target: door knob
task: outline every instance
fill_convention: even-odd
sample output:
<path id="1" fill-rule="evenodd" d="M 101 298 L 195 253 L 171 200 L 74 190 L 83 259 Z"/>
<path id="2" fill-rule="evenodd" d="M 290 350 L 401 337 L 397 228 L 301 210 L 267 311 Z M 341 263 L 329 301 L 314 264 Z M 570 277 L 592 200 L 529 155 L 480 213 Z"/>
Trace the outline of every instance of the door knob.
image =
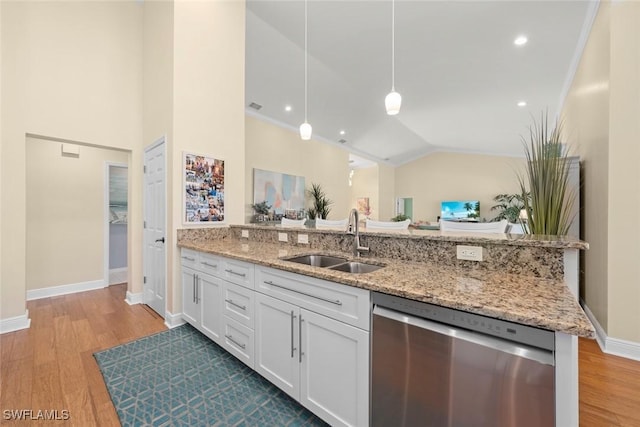
<path id="1" fill-rule="evenodd" d="M 165 238 L 163 237 L 159 239 L 154 240 L 156 241 L 154 242 L 160 242 L 164 243 L 165 242 Z"/>

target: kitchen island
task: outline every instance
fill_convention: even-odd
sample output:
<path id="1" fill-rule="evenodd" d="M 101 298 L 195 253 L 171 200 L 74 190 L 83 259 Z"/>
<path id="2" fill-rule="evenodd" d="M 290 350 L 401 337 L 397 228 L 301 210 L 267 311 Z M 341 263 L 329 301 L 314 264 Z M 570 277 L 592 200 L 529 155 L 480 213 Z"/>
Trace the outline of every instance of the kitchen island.
<path id="1" fill-rule="evenodd" d="M 577 251 L 589 248 L 586 243 L 574 239 L 539 236 L 528 236 L 453 234 L 434 231 L 415 230 L 401 234 L 364 232 L 361 236 L 362 242 L 370 247 L 370 252 L 362 261 L 385 266 L 367 274 L 355 274 L 295 263 L 287 260 L 295 255 L 319 253 L 349 258 L 353 238 L 340 231 L 293 229 L 247 225 L 220 229 L 191 229 L 178 231 L 178 246 L 246 262 L 367 290 L 374 291 L 548 330 L 555 332 L 556 382 L 556 425 L 578 426 L 577 359 L 577 336 L 593 338 L 595 331 L 577 302 Z M 457 260 L 455 251 L 458 245 L 470 245 L 483 247 L 484 261 Z"/>

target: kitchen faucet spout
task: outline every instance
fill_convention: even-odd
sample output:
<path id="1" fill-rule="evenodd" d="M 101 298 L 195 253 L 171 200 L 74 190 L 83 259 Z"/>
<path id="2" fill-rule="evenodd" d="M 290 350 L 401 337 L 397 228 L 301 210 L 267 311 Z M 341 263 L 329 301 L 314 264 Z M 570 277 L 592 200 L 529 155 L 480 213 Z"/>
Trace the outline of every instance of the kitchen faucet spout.
<path id="1" fill-rule="evenodd" d="M 353 253 L 353 257 L 359 257 L 361 252 L 365 252 L 369 251 L 369 247 L 365 247 L 360 245 L 359 227 L 359 212 L 355 208 L 350 211 L 346 233 L 354 236 Z"/>

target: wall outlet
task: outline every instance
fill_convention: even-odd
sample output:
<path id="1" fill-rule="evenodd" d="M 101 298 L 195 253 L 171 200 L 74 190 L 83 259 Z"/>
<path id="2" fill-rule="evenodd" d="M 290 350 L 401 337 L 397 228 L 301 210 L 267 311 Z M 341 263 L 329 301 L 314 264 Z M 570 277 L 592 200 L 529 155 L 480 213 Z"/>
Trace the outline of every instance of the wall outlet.
<path id="1" fill-rule="evenodd" d="M 483 261 L 483 248 L 480 246 L 473 246 L 457 245 L 457 259 L 465 260 L 478 261 Z"/>
<path id="2" fill-rule="evenodd" d="M 308 237 L 308 235 L 306 234 L 298 234 L 297 238 L 298 244 L 309 244 Z"/>
<path id="3" fill-rule="evenodd" d="M 279 232 L 278 235 L 278 240 L 281 242 L 288 242 L 288 237 L 287 233 L 283 233 Z"/>
<path id="4" fill-rule="evenodd" d="M 241 230 L 241 234 L 242 238 L 248 238 L 249 236 L 249 230 L 243 230 L 245 229 Z"/>

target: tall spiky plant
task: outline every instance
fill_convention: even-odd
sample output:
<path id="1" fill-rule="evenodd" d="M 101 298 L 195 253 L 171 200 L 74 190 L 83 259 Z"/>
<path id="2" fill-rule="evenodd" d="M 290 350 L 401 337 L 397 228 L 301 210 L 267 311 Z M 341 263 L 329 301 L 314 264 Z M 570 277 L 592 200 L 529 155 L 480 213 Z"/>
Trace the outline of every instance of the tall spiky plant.
<path id="1" fill-rule="evenodd" d="M 327 198 L 325 192 L 320 184 L 312 183 L 311 188 L 307 190 L 308 195 L 312 198 L 312 205 L 307 211 L 308 215 L 310 219 L 314 219 L 318 218 L 323 219 L 327 219 L 328 216 L 331 209 L 330 206 L 333 202 Z"/>
<path id="2" fill-rule="evenodd" d="M 549 130 L 547 114 L 541 114 L 540 123 L 534 120 L 530 128 L 530 136 L 528 141 L 522 137 L 527 162 L 525 174 L 518 176 L 525 208 L 528 213 L 528 219 L 525 225 L 525 231 L 530 234 L 553 235 L 567 235 L 573 219 L 572 210 L 577 190 L 569 187 L 569 161 L 566 153 L 562 152 L 561 136 L 562 128 L 562 123 L 558 121 L 553 129 Z M 530 199 L 524 196 L 530 191 Z"/>

